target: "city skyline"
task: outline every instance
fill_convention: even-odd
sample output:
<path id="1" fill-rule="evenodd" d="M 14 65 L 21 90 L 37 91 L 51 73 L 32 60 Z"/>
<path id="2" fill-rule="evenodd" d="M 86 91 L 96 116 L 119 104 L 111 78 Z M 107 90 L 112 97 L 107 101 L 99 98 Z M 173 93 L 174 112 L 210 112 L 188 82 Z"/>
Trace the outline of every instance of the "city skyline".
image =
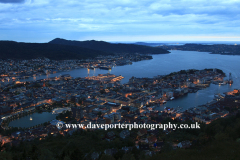
<path id="1" fill-rule="evenodd" d="M 30 0 L 0 0 L 0 10 L 1 16 L 0 20 L 1 24 L 0 29 L 1 40 L 12 40 L 22 42 L 47 42 L 58 37 L 73 40 L 88 40 L 119 41 L 240 41 L 240 35 L 238 32 L 238 27 L 240 24 L 240 16 L 239 12 L 240 6 L 240 2 L 235 0 L 227 1 L 217 1 L 213 0 L 209 1 L 189 1 L 185 0 L 177 1 L 173 0 L 151 1 L 144 1 L 118 0 L 110 2 L 103 0 L 99 1 L 93 0 L 85 0 L 80 2 L 72 0 L 68 1 L 40 0 L 42 1 Z"/>

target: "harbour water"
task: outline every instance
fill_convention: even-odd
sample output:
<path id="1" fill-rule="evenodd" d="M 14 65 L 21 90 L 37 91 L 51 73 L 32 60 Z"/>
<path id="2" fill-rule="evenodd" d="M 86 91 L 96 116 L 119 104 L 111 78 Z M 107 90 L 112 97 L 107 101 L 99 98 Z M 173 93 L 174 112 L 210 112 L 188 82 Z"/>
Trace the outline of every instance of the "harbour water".
<path id="1" fill-rule="evenodd" d="M 194 69 L 217 68 L 222 70 L 228 75 L 231 71 L 234 83 L 230 86 L 231 85 L 217 85 L 211 84 L 210 87 L 206 88 L 195 93 L 190 93 L 187 95 L 180 98 L 169 101 L 164 105 L 160 107 L 162 109 L 165 107 L 175 107 L 179 106 L 184 109 L 208 103 L 214 98 L 214 94 L 218 93 L 222 93 L 236 89 L 240 89 L 240 56 L 225 55 L 211 54 L 205 52 L 187 51 L 172 50 L 170 54 L 165 54 L 153 55 L 153 59 L 136 62 L 133 62 L 132 65 L 120 66 L 115 67 L 110 71 L 98 69 L 90 70 L 86 68 L 82 68 L 70 71 L 53 74 L 47 76 L 49 77 L 54 77 L 65 74 L 69 74 L 74 78 L 78 77 L 97 76 L 95 75 L 111 72 L 109 73 L 117 75 L 121 75 L 125 78 L 120 83 L 127 83 L 129 79 L 133 76 L 138 77 L 153 77 L 159 75 L 164 75 L 168 74 L 172 72 L 176 72 L 181 70 Z M 39 115 L 39 121 L 43 120 L 44 122 L 49 121 L 44 118 L 50 115 Z M 42 79 L 47 78 L 46 74 L 44 76 L 35 77 L 35 79 Z M 28 80 L 34 80 L 32 77 Z M 25 119 L 28 121 L 30 117 Z M 27 125 L 24 121 L 18 123 L 23 123 L 23 122 Z M 33 117 L 33 120 L 37 119 Z"/>
<path id="2" fill-rule="evenodd" d="M 19 127 L 26 128 L 38 125 L 38 124 L 42 124 L 42 123 L 50 121 L 56 118 L 57 115 L 56 114 L 52 114 L 52 112 L 48 113 L 50 112 L 44 112 L 40 113 L 34 113 L 30 115 L 25 116 L 15 120 L 11 121 L 8 126 L 11 127 Z"/>
<path id="3" fill-rule="evenodd" d="M 70 71 L 53 74 L 48 76 L 49 77 L 54 77 L 58 76 L 62 74 L 69 74 L 74 78 L 78 77 L 97 76 L 98 74 L 109 73 L 117 75 L 121 75 L 125 78 L 120 83 L 127 83 L 129 79 L 133 76 L 138 77 L 153 77 L 159 75 L 164 75 L 168 74 L 172 72 L 176 72 L 181 70 L 194 69 L 217 68 L 223 70 L 227 75 L 226 80 L 228 77 L 228 75 L 231 71 L 234 83 L 231 86 L 225 85 L 220 86 L 212 84 L 207 88 L 199 91 L 195 93 L 190 93 L 183 97 L 176 99 L 172 101 L 168 101 L 164 106 L 170 107 L 174 107 L 179 106 L 185 109 L 195 106 L 199 105 L 204 104 L 211 101 L 216 93 L 223 93 L 232 90 L 236 88 L 240 88 L 240 56 L 224 55 L 214 54 L 210 54 L 206 52 L 186 51 L 172 50 L 170 54 L 165 54 L 153 55 L 153 59 L 136 62 L 133 62 L 132 65 L 118 66 L 114 67 L 111 71 L 103 70 L 100 69 L 90 70 L 86 68 L 82 68 Z M 47 76 L 43 76 L 36 77 L 36 79 L 43 79 L 48 77 Z M 30 80 L 34 80 L 31 77 Z"/>

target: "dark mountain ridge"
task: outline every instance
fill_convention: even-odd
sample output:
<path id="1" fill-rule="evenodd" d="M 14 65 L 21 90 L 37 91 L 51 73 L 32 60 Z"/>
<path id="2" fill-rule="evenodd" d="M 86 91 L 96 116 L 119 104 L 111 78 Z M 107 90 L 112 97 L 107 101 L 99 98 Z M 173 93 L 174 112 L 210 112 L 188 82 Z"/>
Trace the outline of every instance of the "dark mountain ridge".
<path id="1" fill-rule="evenodd" d="M 40 57 L 44 57 L 48 58 L 52 60 L 56 60 L 75 59 L 80 59 L 93 58 L 99 55 L 108 55 L 112 53 L 101 52 L 103 51 L 98 51 L 86 48 L 83 48 L 75 46 L 69 46 L 56 44 L 44 43 L 27 43 L 11 41 L 0 41 L 0 49 L 1 47 L 0 54 L 0 59 L 32 59 Z"/>
<path id="2" fill-rule="evenodd" d="M 45 57 L 54 60 L 77 59 L 82 59 L 93 58 L 99 55 L 111 55 L 114 53 L 127 53 L 131 54 L 136 53 L 149 54 L 147 53 L 154 54 L 158 54 L 169 53 L 168 51 L 161 48 L 158 48 L 138 45 L 130 44 L 112 44 L 107 42 L 91 40 L 92 41 L 73 41 L 62 39 L 57 38 L 47 43 L 29 43 L 10 41 L 0 41 L 0 59 L 32 59 L 41 57 Z"/>
<path id="3" fill-rule="evenodd" d="M 115 44 L 102 41 L 97 41 L 93 40 L 87 41 L 74 41 L 57 38 L 53 40 L 48 43 L 55 44 L 68 45 L 75 46 L 92 49 L 101 51 L 109 53 L 127 53 L 131 54 L 133 53 L 150 54 L 160 54 L 171 53 L 166 50 L 159 48 L 133 44 L 125 44 L 119 43 Z"/>

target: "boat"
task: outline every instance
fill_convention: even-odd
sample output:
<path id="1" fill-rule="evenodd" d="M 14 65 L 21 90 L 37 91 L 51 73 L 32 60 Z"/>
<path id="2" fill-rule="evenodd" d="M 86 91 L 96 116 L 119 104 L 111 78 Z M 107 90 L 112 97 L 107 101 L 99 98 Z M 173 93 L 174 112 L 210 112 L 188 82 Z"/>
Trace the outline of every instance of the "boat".
<path id="1" fill-rule="evenodd" d="M 230 80 L 229 79 L 228 84 L 233 84 L 233 82 L 234 81 Z"/>
<path id="2" fill-rule="evenodd" d="M 100 69 L 107 70 L 111 70 L 113 68 L 105 66 L 101 66 L 101 67 L 98 68 Z"/>
<path id="3" fill-rule="evenodd" d="M 176 98 L 172 97 L 169 99 L 172 100 Z"/>
<path id="4" fill-rule="evenodd" d="M 175 112 L 181 112 L 181 111 L 183 108 L 179 106 L 175 108 Z"/>
<path id="5" fill-rule="evenodd" d="M 31 122 L 32 121 L 32 117 L 30 117 Z"/>
<path id="6" fill-rule="evenodd" d="M 89 69 L 95 69 L 95 67 L 91 66 L 89 67 L 87 68 Z"/>

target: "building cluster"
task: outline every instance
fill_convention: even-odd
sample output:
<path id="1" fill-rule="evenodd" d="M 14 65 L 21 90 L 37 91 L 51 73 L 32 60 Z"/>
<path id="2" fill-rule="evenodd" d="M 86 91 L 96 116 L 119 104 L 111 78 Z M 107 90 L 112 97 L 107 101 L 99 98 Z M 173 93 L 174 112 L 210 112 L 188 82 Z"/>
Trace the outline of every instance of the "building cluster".
<path id="1" fill-rule="evenodd" d="M 37 58 L 39 59 L 23 60 L 0 60 L 0 66 L 1 66 L 0 70 L 0 74 L 1 82 L 11 82 L 14 80 L 23 79 L 36 76 L 47 74 L 54 73 L 67 70 L 80 68 L 81 61 L 79 60 L 64 60 L 62 61 L 50 60 L 46 58 Z M 2 83 L 3 86 L 6 83 Z"/>
<path id="2" fill-rule="evenodd" d="M 51 104 L 55 102 L 60 102 L 65 101 L 66 103 L 71 102 L 84 109 L 88 113 L 87 117 L 96 117 L 96 114 L 113 112 L 115 113 L 119 112 L 124 119 L 131 119 L 138 116 L 127 112 L 131 111 L 133 113 L 143 113 L 153 111 L 157 107 L 168 100 L 172 100 L 180 96 L 207 86 L 212 82 L 223 78 L 223 75 L 218 73 L 214 70 L 210 71 L 204 70 L 199 71 L 190 72 L 180 72 L 164 76 L 159 76 L 152 78 L 136 78 L 134 77 L 130 78 L 129 83 L 123 84 L 119 82 L 123 77 L 110 74 L 102 74 L 94 77 L 78 78 L 73 79 L 70 75 L 63 75 L 58 77 L 28 82 L 21 82 L 17 81 L 6 86 L 1 93 L 0 102 L 0 113 L 3 114 L 9 113 L 10 115 L 2 116 L 5 117 L 25 111 L 33 110 L 42 106 Z M 107 116 L 111 118 L 115 116 Z"/>
<path id="3" fill-rule="evenodd" d="M 72 116 L 75 122 L 88 125 L 91 121 L 92 124 L 119 124 L 117 123 L 131 124 L 135 123 L 140 124 L 146 123 L 153 124 L 157 124 L 161 123 L 163 119 L 168 118 L 177 119 L 180 121 L 190 120 L 208 123 L 218 118 L 227 116 L 229 113 L 225 108 L 225 106 L 217 103 L 227 98 L 239 103 L 237 98 L 239 91 L 235 90 L 226 94 L 226 96 L 216 95 L 215 101 L 202 106 L 195 107 L 184 111 L 179 108 L 167 108 L 163 111 L 159 111 L 159 106 L 167 101 L 208 86 L 212 83 L 223 81 L 224 74 L 220 73 L 216 69 L 206 70 L 192 70 L 182 71 L 163 76 L 157 76 L 153 78 L 130 78 L 128 83 L 122 84 L 119 82 L 123 77 L 110 74 L 102 74 L 94 77 L 78 78 L 73 78 L 69 75 L 63 75 L 58 77 L 28 82 L 22 82 L 16 81 L 5 86 L 1 93 L 0 102 L 0 108 L 1 120 L 4 121 L 12 117 L 17 117 L 24 113 L 39 110 L 43 111 L 54 104 L 60 104 L 71 108 Z M 47 136 L 60 134 L 65 135 L 74 133 L 74 129 L 65 129 L 59 130 L 53 123 L 48 125 L 25 129 L 22 131 L 12 133 L 12 137 L 2 137 L 3 141 L 7 143 L 10 141 L 14 143 L 21 140 L 31 140 L 37 138 L 42 139 Z M 139 149 L 144 150 L 150 155 L 155 154 L 149 151 L 153 149 L 159 151 L 164 144 L 158 136 L 160 130 L 152 130 L 140 129 L 134 137 L 136 145 Z M 114 140 L 117 134 L 112 131 L 108 131 L 104 138 L 109 141 Z M 128 130 L 122 130 L 118 136 L 123 139 L 132 136 Z M 190 146 L 189 142 L 182 142 L 178 147 Z M 164 133 L 167 134 L 172 130 L 165 130 Z M 124 148 L 126 152 L 132 148 Z M 3 128 L 7 129 L 7 126 L 2 126 Z M 110 153 L 109 149 L 106 153 Z"/>
<path id="4" fill-rule="evenodd" d="M 97 76 L 85 77 L 86 79 L 91 80 L 95 80 L 100 81 L 106 83 L 112 83 L 121 81 L 124 77 L 123 78 L 120 74 L 120 76 L 116 76 L 112 74 L 108 74 L 110 73 L 106 74 L 100 74 Z M 111 87 L 111 84 L 110 85 Z"/>
<path id="5" fill-rule="evenodd" d="M 42 75 L 51 74 L 52 74 L 63 71 L 67 71 L 80 68 L 84 68 L 95 69 L 95 68 L 110 69 L 114 66 L 119 65 L 127 65 L 137 61 L 152 59 L 152 56 L 137 54 L 132 54 L 131 55 L 125 54 L 118 55 L 120 54 L 105 56 L 100 56 L 92 59 L 76 60 L 51 60 L 47 58 L 40 58 L 28 60 L 13 60 L 9 59 L 5 60 L 0 60 L 0 87 L 4 87 L 4 86 L 17 80 L 24 79 L 26 79 L 30 77 L 34 77 Z"/>

